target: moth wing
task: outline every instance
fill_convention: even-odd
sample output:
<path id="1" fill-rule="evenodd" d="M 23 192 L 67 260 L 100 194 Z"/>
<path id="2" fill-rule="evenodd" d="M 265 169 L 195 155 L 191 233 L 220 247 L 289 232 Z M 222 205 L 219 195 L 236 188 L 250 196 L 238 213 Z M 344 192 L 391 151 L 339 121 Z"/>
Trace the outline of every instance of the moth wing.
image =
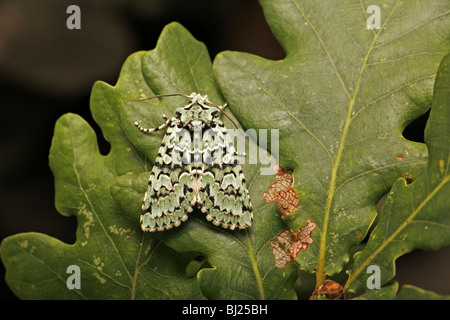
<path id="1" fill-rule="evenodd" d="M 161 231 L 176 227 L 188 219 L 188 213 L 192 212 L 191 201 L 195 197 L 191 187 L 192 183 L 192 179 L 189 173 L 189 166 L 182 163 L 178 157 L 182 157 L 184 152 L 183 145 L 179 143 L 179 137 L 177 134 L 177 125 L 180 120 L 174 119 L 168 128 L 158 152 L 149 180 L 146 192 L 144 198 L 140 220 L 142 230 L 151 232 L 156 231 Z"/>
<path id="2" fill-rule="evenodd" d="M 237 157 L 232 138 L 228 133 L 226 128 L 220 120 L 216 120 L 216 126 L 205 131 L 203 139 L 209 143 L 204 148 L 204 154 L 202 182 L 199 194 L 203 204 L 202 212 L 207 212 L 206 218 L 214 224 L 234 230 L 235 228 L 242 229 L 252 226 L 253 212 L 245 177 Z"/>

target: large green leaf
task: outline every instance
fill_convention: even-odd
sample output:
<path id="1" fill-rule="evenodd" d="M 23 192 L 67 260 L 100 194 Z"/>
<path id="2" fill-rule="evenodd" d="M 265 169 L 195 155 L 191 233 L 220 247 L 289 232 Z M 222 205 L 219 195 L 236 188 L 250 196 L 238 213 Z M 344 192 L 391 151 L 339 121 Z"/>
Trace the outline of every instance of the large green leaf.
<path id="1" fill-rule="evenodd" d="M 101 82 L 95 83 L 91 98 L 91 110 L 105 137 L 111 143 L 111 149 L 107 156 L 100 155 L 94 132 L 84 120 L 73 114 L 66 115 L 57 121 L 50 156 L 50 166 L 55 175 L 56 207 L 63 215 L 76 215 L 78 220 L 77 239 L 75 245 L 68 245 L 42 234 L 18 234 L 2 241 L 2 258 L 7 270 L 6 281 L 19 298 L 67 298 L 196 299 L 202 297 L 217 299 L 292 299 L 296 298 L 293 285 L 298 272 L 292 264 L 283 270 L 275 268 L 269 242 L 285 227 L 273 206 L 267 206 L 261 195 L 273 180 L 273 176 L 260 175 L 262 165 L 244 165 L 244 170 L 251 195 L 255 216 L 253 225 L 249 230 L 239 231 L 225 230 L 210 223 L 198 212 L 194 212 L 188 221 L 178 228 L 161 233 L 145 233 L 141 231 L 139 221 L 140 209 L 152 164 L 162 139 L 162 133 L 146 135 L 135 128 L 134 122 L 138 121 L 149 128 L 162 124 L 162 114 L 173 115 L 176 108 L 186 103 L 185 99 L 175 98 L 136 102 L 127 101 L 164 93 L 190 93 L 194 91 L 209 95 L 210 100 L 218 104 L 224 103 L 214 81 L 211 61 L 204 45 L 196 40 L 179 24 L 173 22 L 164 29 L 155 50 L 135 53 L 128 58 L 114 87 Z M 202 269 L 195 278 L 187 278 L 184 271 L 189 261 L 196 255 L 204 255 L 211 268 Z M 66 286 L 66 270 L 69 265 L 81 266 L 81 290 L 69 290 Z M 234 124 L 225 118 L 225 123 L 230 129 Z"/>
<path id="2" fill-rule="evenodd" d="M 253 226 L 246 231 L 230 231 L 213 225 L 205 220 L 202 214 L 192 214 L 188 221 L 175 229 L 152 235 L 179 252 L 195 252 L 206 257 L 211 268 L 201 270 L 198 274 L 198 281 L 204 295 L 211 299 L 292 299 L 296 297 L 292 284 L 297 276 L 297 271 L 293 265 L 283 270 L 276 269 L 274 263 L 269 242 L 285 227 L 278 217 L 275 206 L 268 207 L 262 197 L 262 193 L 273 181 L 273 176 L 261 175 L 260 170 L 268 165 L 252 165 L 246 164 L 243 168 L 250 192 L 255 216 Z M 163 32 L 156 49 L 145 54 L 142 59 L 142 72 L 147 85 L 143 90 L 142 98 L 156 93 L 191 92 L 207 93 L 214 103 L 223 103 L 223 99 L 218 91 L 213 78 L 212 65 L 204 45 L 196 41 L 179 24 L 171 24 Z M 171 115 L 177 107 L 187 103 L 182 99 L 163 99 L 159 101 L 134 102 L 123 105 L 118 112 L 126 129 L 126 135 L 141 153 L 146 155 L 151 159 L 155 159 L 163 135 L 144 135 L 135 128 L 133 123 L 137 120 L 149 127 L 155 127 L 161 125 L 161 114 Z M 137 219 L 149 175 L 146 169 L 132 170 L 115 180 L 111 189 L 118 205 L 129 215 L 129 219 Z M 120 79 L 115 89 L 123 93 L 125 98 L 140 90 L 128 90 Z M 226 119 L 227 128 L 233 128 L 234 124 Z M 227 110 L 228 116 L 233 115 Z"/>
<path id="3" fill-rule="evenodd" d="M 437 75 L 434 91 L 433 103 L 425 133 L 425 141 L 429 150 L 429 158 L 427 171 L 415 181 L 408 185 L 404 179 L 399 179 L 392 188 L 383 207 L 376 227 L 370 236 L 367 245 L 364 250 L 356 254 L 353 267 L 350 271 L 346 286 L 349 291 L 363 291 L 366 287 L 367 275 L 366 270 L 369 265 L 375 265 L 380 267 L 381 284 L 387 283 L 395 274 L 395 259 L 415 249 L 423 249 L 428 250 L 437 249 L 450 244 L 450 217 L 449 213 L 450 181 L 449 165 L 450 155 L 450 54 L 443 59 Z"/>
<path id="4" fill-rule="evenodd" d="M 367 233 L 376 216 L 375 205 L 401 175 L 416 179 L 424 169 L 427 157 L 426 145 L 406 140 L 402 135 L 403 128 L 429 108 L 435 74 L 440 61 L 449 48 L 450 5 L 448 1 L 369 1 L 260 0 L 267 20 L 274 34 L 287 53 L 282 61 L 273 61 L 249 54 L 234 52 L 221 52 L 213 63 L 220 89 L 231 106 L 233 113 L 246 128 L 280 128 L 280 164 L 294 171 L 294 188 L 300 198 L 300 209 L 288 223 L 290 227 L 297 228 L 309 217 L 318 224 L 318 230 L 313 235 L 314 243 L 297 257 L 300 267 L 316 274 L 317 285 L 321 284 L 326 276 L 339 272 L 349 259 L 349 249 L 361 241 Z M 378 5 L 381 9 L 381 30 L 365 28 L 368 15 L 366 11 L 369 5 Z"/>

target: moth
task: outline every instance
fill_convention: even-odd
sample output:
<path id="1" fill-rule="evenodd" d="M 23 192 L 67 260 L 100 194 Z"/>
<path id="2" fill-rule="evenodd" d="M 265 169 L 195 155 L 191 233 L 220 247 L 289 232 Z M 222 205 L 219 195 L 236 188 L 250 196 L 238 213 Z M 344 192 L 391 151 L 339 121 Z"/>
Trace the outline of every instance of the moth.
<path id="1" fill-rule="evenodd" d="M 194 208 L 199 208 L 214 225 L 232 229 L 244 229 L 252 225 L 253 217 L 253 211 L 244 174 L 237 158 L 243 154 L 238 154 L 234 147 L 233 138 L 228 132 L 219 116 L 227 104 L 220 106 L 209 101 L 207 97 L 194 92 L 190 95 L 178 94 L 159 95 L 134 101 L 141 101 L 159 97 L 180 96 L 188 98 L 189 102 L 185 105 L 175 110 L 175 116 L 169 119 L 163 114 L 165 122 L 160 127 L 148 129 L 135 122 L 135 126 L 143 133 L 151 133 L 161 130 L 167 129 L 163 139 L 150 175 L 142 206 L 140 221 L 142 230 L 151 232 L 167 230 L 178 226 L 187 219 Z"/>

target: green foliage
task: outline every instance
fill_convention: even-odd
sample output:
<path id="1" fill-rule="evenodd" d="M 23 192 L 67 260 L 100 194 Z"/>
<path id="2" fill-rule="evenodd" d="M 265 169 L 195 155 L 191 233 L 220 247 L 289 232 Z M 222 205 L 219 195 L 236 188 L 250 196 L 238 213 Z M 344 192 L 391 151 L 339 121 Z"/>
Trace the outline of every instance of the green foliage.
<path id="1" fill-rule="evenodd" d="M 365 237 L 376 216 L 375 204 L 400 177 L 419 178 L 426 164 L 427 152 L 425 145 L 406 140 L 402 135 L 404 128 L 430 107 L 434 76 L 444 53 L 449 51 L 448 36 L 436 38 L 436 34 L 448 35 L 449 23 L 449 2 L 414 2 L 386 1 L 381 6 L 382 26 L 380 30 L 364 30 L 360 24 L 366 19 L 365 12 L 366 6 L 355 1 L 341 1 L 338 6 L 310 1 L 265 1 L 261 1 L 268 23 L 288 55 L 282 61 L 270 61 L 247 53 L 223 52 L 215 59 L 215 70 L 219 86 L 235 115 L 245 127 L 280 128 L 280 163 L 294 172 L 294 187 L 301 200 L 301 209 L 287 225 L 295 229 L 307 218 L 312 218 L 318 225 L 320 235 L 314 233 L 315 242 L 296 259 L 300 267 L 310 272 L 316 272 L 316 286 L 322 283 L 326 276 L 340 272 L 349 260 L 349 250 Z M 430 244 L 429 249 L 449 244 L 448 231 L 448 218 L 443 213 L 448 211 L 448 198 L 440 194 L 432 194 L 440 204 L 433 214 L 442 216 L 437 223 L 443 223 L 442 228 L 434 229 L 441 241 L 434 246 Z M 444 149 L 448 147 L 448 131 L 434 133 L 446 137 L 438 140 Z M 445 168 L 441 188 L 447 190 L 448 173 Z M 412 232 L 407 240 L 412 242 L 424 238 Z M 421 202 L 416 200 L 407 206 L 421 209 Z M 449 158 L 443 155 L 443 167 L 447 168 Z M 428 247 L 414 244 L 408 250 Z M 386 273 L 383 282 L 392 278 L 392 273 Z M 387 254 L 391 262 L 398 252 Z M 394 188 L 405 182 L 403 178 Z M 259 111 L 254 113 L 255 105 Z M 415 18 L 401 19 L 406 16 Z"/>
<path id="2" fill-rule="evenodd" d="M 365 30 L 366 5 L 355 1 L 303 1 L 278 1 L 260 0 L 266 19 L 286 52 L 286 59 L 271 61 L 249 54 L 233 52 L 221 52 L 212 65 L 205 46 L 196 40 L 179 24 L 173 23 L 164 28 L 155 50 L 135 53 L 128 58 L 114 87 L 98 81 L 92 90 L 90 110 L 112 148 L 107 155 L 100 155 L 93 129 L 77 115 L 66 114 L 57 121 L 50 154 L 50 166 L 55 176 L 56 206 L 61 214 L 78 216 L 77 243 L 68 245 L 46 235 L 34 233 L 19 234 L 6 238 L 1 244 L 1 257 L 7 271 L 6 281 L 17 297 L 28 299 L 295 299 L 294 281 L 298 278 L 297 267 L 315 275 L 317 287 L 328 277 L 343 271 L 351 257 L 350 251 L 366 237 L 377 215 L 375 205 L 386 192 L 390 193 L 365 248 L 357 253 L 344 282 L 346 291 L 361 293 L 360 299 L 394 299 L 399 285 L 388 282 L 393 278 L 396 257 L 416 249 L 436 249 L 450 244 L 448 207 L 450 195 L 449 179 L 450 55 L 446 56 L 437 71 L 445 52 L 449 51 L 450 7 L 447 1 L 416 2 L 385 1 L 381 6 L 382 26 L 381 30 Z M 216 104 L 229 103 L 228 114 L 243 128 L 280 129 L 280 164 L 293 171 L 295 192 L 301 201 L 293 219 L 282 220 L 275 204 L 267 205 L 261 195 L 273 181 L 273 176 L 259 175 L 263 164 L 243 166 L 254 209 L 254 225 L 243 231 L 225 230 L 206 221 L 200 212 L 195 212 L 180 227 L 159 233 L 142 233 L 139 223 L 140 208 L 151 168 L 164 133 L 144 135 L 132 125 L 137 121 L 149 128 L 162 125 L 162 114 L 172 116 L 175 109 L 186 102 L 182 97 L 130 103 L 126 101 L 164 93 L 194 93 L 207 94 Z M 314 242 L 285 269 L 275 269 L 270 243 L 286 226 L 293 229 L 303 226 L 310 217 L 318 226 L 312 235 Z M 426 131 L 426 145 L 406 140 L 402 135 L 403 129 L 430 107 L 432 102 L 432 109 Z M 380 265 L 382 289 L 366 291 L 367 265 Z M 81 290 L 68 290 L 66 267 L 77 264 L 81 270 Z M 403 287 L 397 298 L 441 298 L 436 295 L 411 287 Z M 192 259 L 200 254 L 207 261 L 194 276 Z M 235 126 L 227 119 L 223 119 L 228 128 Z M 406 185 L 405 176 L 415 181 Z"/>
<path id="3" fill-rule="evenodd" d="M 394 267 L 394 260 L 400 256 L 415 249 L 434 250 L 449 244 L 450 240 L 450 233 L 448 229 L 450 225 L 449 204 L 450 190 L 449 183 L 450 128 L 449 124 L 450 114 L 450 93 L 448 86 L 450 79 L 450 55 L 447 55 L 443 60 L 437 75 L 432 108 L 425 132 L 425 141 L 428 147 L 429 155 L 427 170 L 417 180 L 410 184 L 404 179 L 400 179 L 393 185 L 381 212 L 377 225 L 371 234 L 365 249 L 356 254 L 354 266 L 350 273 L 346 284 L 351 291 L 361 291 L 365 285 L 365 278 L 364 271 L 368 265 L 374 264 L 381 267 L 382 283 L 388 282 L 395 274 Z"/>

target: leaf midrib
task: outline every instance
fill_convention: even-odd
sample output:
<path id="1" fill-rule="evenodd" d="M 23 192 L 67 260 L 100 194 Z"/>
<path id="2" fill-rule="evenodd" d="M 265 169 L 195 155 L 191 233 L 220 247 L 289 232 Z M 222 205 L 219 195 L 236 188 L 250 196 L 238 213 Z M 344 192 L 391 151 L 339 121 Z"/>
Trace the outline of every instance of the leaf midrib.
<path id="1" fill-rule="evenodd" d="M 347 114 L 335 160 L 332 166 L 332 171 L 326 205 L 323 226 L 321 234 L 321 238 L 319 251 L 318 266 L 316 272 L 316 287 L 320 286 L 325 280 L 326 273 L 325 270 L 325 251 L 326 253 L 328 227 L 332 203 L 334 198 L 338 171 L 341 161 L 347 135 L 352 119 L 352 113 L 361 85 L 361 83 L 367 64 L 376 42 L 398 5 L 400 1 L 397 0 L 383 24 L 379 32 L 375 34 L 364 58 L 360 73 L 357 81 L 353 95 L 350 100 Z M 320 37 L 319 36 L 319 41 L 327 54 L 340 81 L 342 79 L 338 73 L 329 53 Z M 300 9 L 295 1 L 294 1 L 298 9 L 318 38 L 317 33 L 312 25 Z M 345 92 L 348 93 L 343 82 L 341 82 Z"/>

